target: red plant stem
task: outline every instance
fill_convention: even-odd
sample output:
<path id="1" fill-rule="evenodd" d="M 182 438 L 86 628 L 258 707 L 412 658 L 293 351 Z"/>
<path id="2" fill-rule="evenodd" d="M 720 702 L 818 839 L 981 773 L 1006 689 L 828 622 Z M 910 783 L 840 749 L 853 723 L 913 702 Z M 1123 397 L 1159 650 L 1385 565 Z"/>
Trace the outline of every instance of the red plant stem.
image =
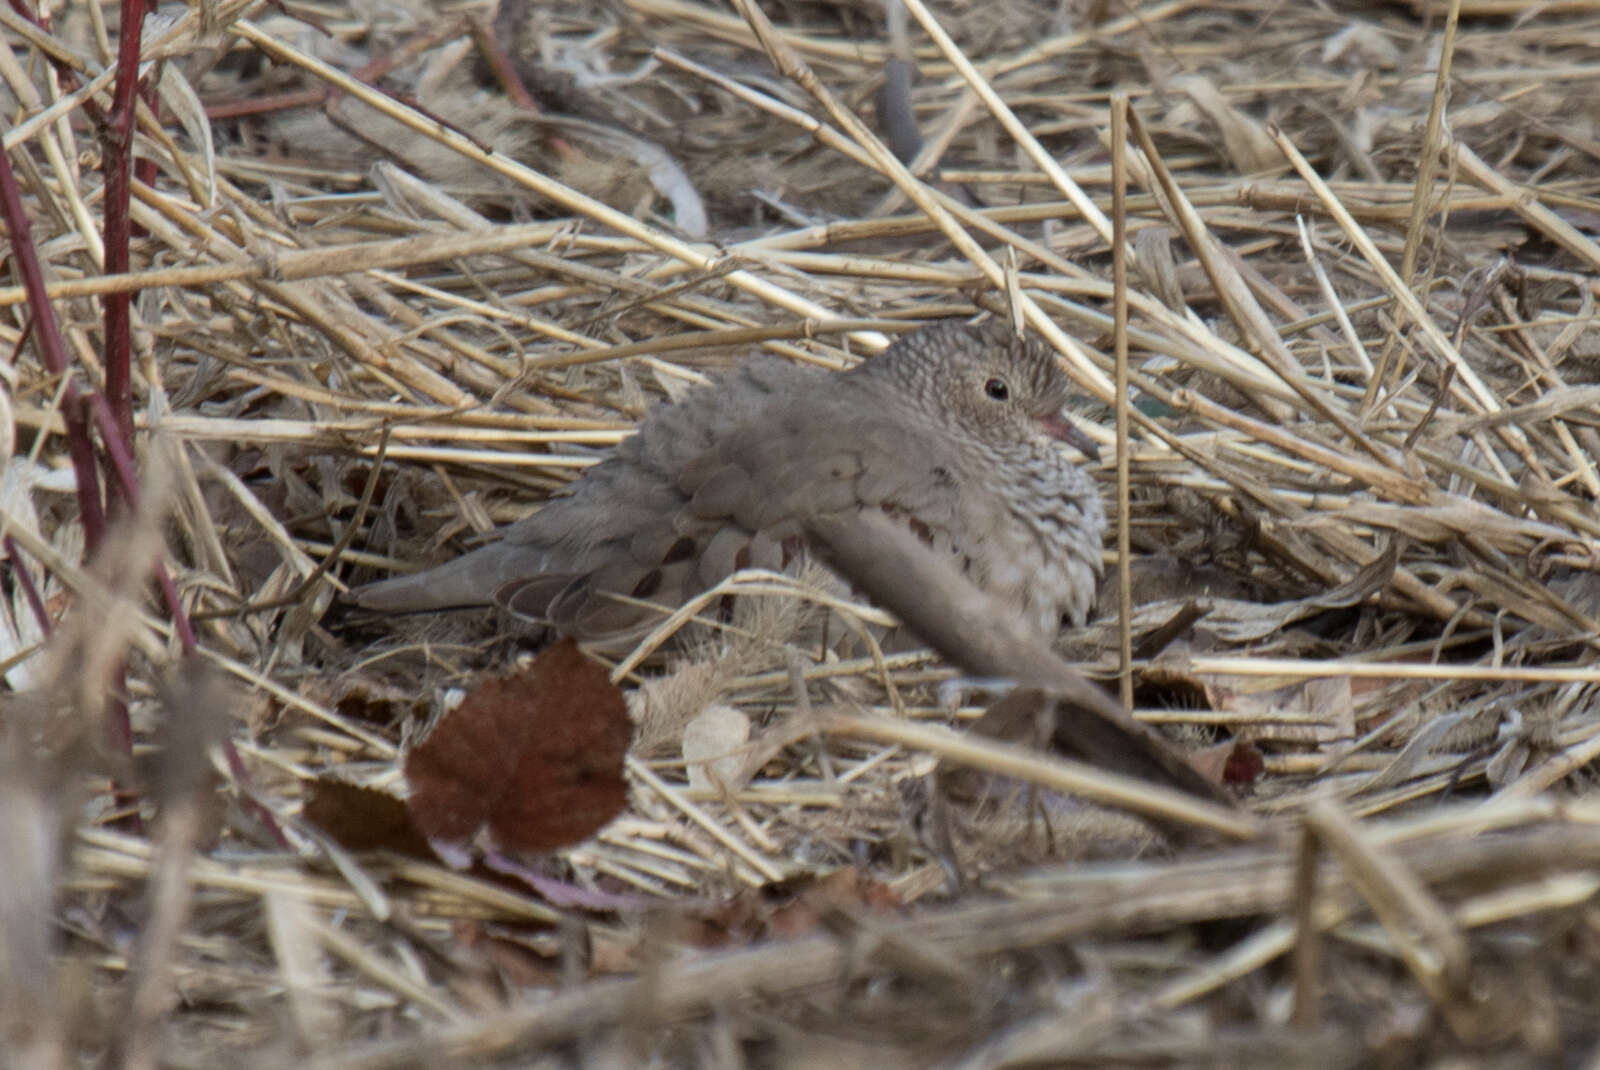
<path id="1" fill-rule="evenodd" d="M 44 636 L 48 637 L 52 630 L 53 624 L 42 597 L 12 536 L 8 534 L 3 539 L 3 547 L 12 567 L 12 573 L 23 592 Z"/>
<path id="2" fill-rule="evenodd" d="M 117 659 L 112 671 L 113 682 L 107 699 L 106 734 L 107 743 L 112 753 L 131 756 L 133 741 L 133 733 L 127 698 L 127 666 L 126 657 Z M 136 799 L 136 794 L 113 780 L 112 789 L 114 798 L 120 803 Z M 139 819 L 136 809 L 132 819 L 137 823 Z"/>
<path id="3" fill-rule="evenodd" d="M 145 79 L 141 93 L 151 114 L 159 125 L 161 112 L 159 90 L 159 63 L 166 61 L 158 61 L 158 66 L 155 76 Z M 147 186 L 155 186 L 159 178 L 158 162 L 154 158 L 140 157 L 134 161 L 134 178 Z M 146 232 L 143 228 L 136 225 L 133 232 L 137 236 L 144 236 Z M 148 9 L 153 12 L 156 8 L 153 2 L 148 5 Z"/>
<path id="4" fill-rule="evenodd" d="M 131 511 L 137 507 L 139 500 L 139 487 L 133 458 L 128 444 L 121 439 L 109 404 L 102 395 L 93 395 L 90 400 L 90 406 L 117 478 L 117 486 Z M 156 577 L 184 652 L 193 653 L 196 648 L 196 640 L 192 626 L 183 607 L 175 584 L 164 563 L 158 561 L 155 567 Z"/>
<path id="5" fill-rule="evenodd" d="M 137 502 L 137 486 L 132 465 L 131 294 L 110 295 L 105 305 L 107 388 L 110 398 L 98 396 L 86 400 L 75 379 L 44 282 L 28 219 L 8 156 L 0 151 L 0 210 L 7 222 L 18 271 L 28 295 L 36 350 L 48 370 L 65 380 L 62 409 L 69 452 L 75 472 L 87 553 L 92 557 L 105 538 L 105 513 L 96 453 L 85 410 L 93 412 L 126 502 Z M 101 124 L 106 134 L 106 272 L 125 273 L 129 270 L 131 155 L 142 25 L 145 11 L 143 0 L 124 1 L 113 121 Z M 110 696 L 107 732 L 114 750 L 131 754 L 132 731 L 122 685 Z M 185 650 L 194 650 L 194 634 L 169 573 L 159 562 L 156 574 Z M 12 557 L 35 612 L 48 622 L 43 604 L 12 549 Z M 39 21 L 21 0 L 11 0 L 12 7 L 31 21 Z M 68 81 L 75 86 L 77 78 L 68 70 Z M 91 119 L 99 114 L 89 101 Z"/>
<path id="6" fill-rule="evenodd" d="M 121 0 L 117 72 L 111 114 L 105 126 L 105 272 L 111 275 L 130 272 L 131 217 L 130 210 L 133 169 L 133 134 L 140 91 L 139 64 L 145 14 L 155 8 L 154 0 Z M 138 501 L 138 489 L 132 454 L 133 430 L 131 367 L 131 306 L 134 290 L 108 294 L 104 298 L 106 393 L 92 400 L 96 422 L 118 478 L 118 487 L 131 510 Z M 173 580 L 164 563 L 156 563 L 157 578 L 184 652 L 193 652 L 197 642 Z M 154 161 L 140 161 L 140 179 L 152 184 L 155 180 Z M 160 105 L 153 83 L 142 93 L 153 112 Z"/>
<path id="7" fill-rule="evenodd" d="M 130 271 L 131 216 L 130 207 L 134 127 L 139 93 L 139 59 L 147 0 L 121 0 L 116 80 L 111 111 L 103 135 L 103 164 L 105 171 L 104 223 L 105 273 L 122 275 Z M 104 299 L 106 391 L 120 439 L 131 446 L 133 431 L 131 365 L 131 291 L 107 294 Z"/>
<path id="8" fill-rule="evenodd" d="M 239 787 L 239 796 L 246 809 L 252 812 L 265 827 L 266 831 L 285 849 L 292 849 L 292 845 L 278 820 L 272 811 L 251 795 L 252 780 L 231 738 L 224 738 L 221 745 L 225 760 Z"/>
<path id="9" fill-rule="evenodd" d="M 155 567 L 157 581 L 169 610 L 180 645 L 185 654 L 194 654 L 197 650 L 197 641 L 191 622 L 182 606 L 180 597 L 175 581 L 163 562 L 157 562 Z"/>
<path id="10" fill-rule="evenodd" d="M 8 226 L 17 272 L 22 280 L 32 315 L 33 343 L 44 365 L 64 382 L 61 410 L 66 432 L 69 454 L 74 468 L 81 519 L 85 532 L 86 552 L 92 556 L 104 540 L 105 514 L 93 440 L 85 415 L 85 401 L 75 379 L 44 282 L 43 273 L 32 238 L 30 224 L 7 153 L 0 151 L 0 212 Z M 118 753 L 131 755 L 132 729 L 124 694 L 123 673 L 120 667 L 115 672 L 116 685 L 108 704 L 108 738 Z"/>
<path id="11" fill-rule="evenodd" d="M 88 551 L 92 554 L 104 536 L 104 512 L 93 441 L 85 416 L 82 396 L 72 375 L 67 352 L 49 299 L 38 254 L 31 236 L 31 227 L 7 153 L 0 151 L 0 212 L 7 224 L 17 271 L 26 292 L 32 317 L 33 343 L 43 363 L 52 374 L 67 380 L 61 410 L 66 429 L 67 444 L 76 479 L 79 506 Z"/>

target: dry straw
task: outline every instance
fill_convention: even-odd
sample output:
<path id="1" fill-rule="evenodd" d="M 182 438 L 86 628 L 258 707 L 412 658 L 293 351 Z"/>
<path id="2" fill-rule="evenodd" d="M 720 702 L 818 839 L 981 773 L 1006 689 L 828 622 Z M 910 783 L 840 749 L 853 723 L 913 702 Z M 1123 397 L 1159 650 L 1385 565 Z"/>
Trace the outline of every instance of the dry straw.
<path id="1" fill-rule="evenodd" d="M 1596 140 L 1574 117 L 1592 112 L 1592 5 L 1444 4 L 1427 11 L 1169 2 L 1107 12 L 1094 5 L 906 3 L 899 46 L 869 7 L 627 0 L 502 11 L 347 5 L 202 4 L 145 28 L 144 55 L 168 72 L 132 118 L 131 270 L 108 274 L 100 128 L 116 79 L 116 30 L 98 4 L 64 8 L 46 28 L 1 9 L 8 154 L 75 389 L 97 391 L 117 374 L 100 302 L 127 293 L 139 458 L 155 500 L 117 538 L 155 546 L 199 650 L 157 605 L 135 605 L 155 563 L 86 564 L 69 460 L 72 391 L 35 356 L 40 309 L 21 268 L 0 283 L 5 474 L 0 519 L 12 570 L 4 623 L 5 725 L 49 726 L 0 751 L 0 863 L 16 880 L 0 916 L 0 1027 L 39 1066 L 217 1062 L 374 1067 L 519 1059 L 577 1040 L 597 1063 L 630 1049 L 686 1066 L 753 1036 L 823 1059 L 871 1042 L 908 1065 L 1199 1063 L 1249 1053 L 1271 1064 L 1355 1065 L 1443 1048 L 1591 1063 L 1598 813 L 1582 795 L 1596 743 L 1600 456 L 1594 365 Z M 794 661 L 783 649 L 812 605 L 859 622 L 873 609 L 789 577 L 741 575 L 660 627 L 615 673 L 643 701 L 734 704 L 765 730 L 749 782 L 695 793 L 672 755 L 635 755 L 630 814 L 567 857 L 569 880 L 691 914 L 766 882 L 858 865 L 906 907 L 892 917 L 834 901 L 792 941 L 664 954 L 674 926 L 641 910 L 565 918 L 523 889 L 404 857 L 346 851 L 301 820 L 309 785 L 325 776 L 392 789 L 397 756 L 433 699 L 503 653 L 474 624 L 354 630 L 326 612 L 352 577 L 459 546 L 538 505 L 628 432 L 646 408 L 756 347 L 836 369 L 868 356 L 916 321 L 984 312 L 1019 316 L 1054 345 L 1083 389 L 1082 423 L 1116 451 L 1094 468 L 1111 496 L 1122 458 L 1126 633 L 1112 608 L 1066 648 L 1104 680 L 1124 669 L 1135 716 L 1205 741 L 1222 726 L 1262 761 L 1239 815 L 1136 790 L 1111 775 L 916 722 L 975 716 L 977 695 L 924 653 Z M 131 823 L 79 705 L 81 666 L 123 666 L 139 759 L 202 720 L 188 675 L 203 661 L 231 678 L 220 822 L 151 781 L 147 827 Z M 1010 778 L 1056 862 L 989 827 L 958 843 L 929 800 L 933 757 Z M 930 171 L 896 158 L 873 106 L 892 56 L 918 66 L 907 107 L 945 153 Z M 1151 832 L 1061 791 L 1252 842 L 1149 850 Z M 553 118 L 518 112 L 476 61 L 497 40 Z M 728 593 L 748 607 L 685 649 L 670 638 Z M 1128 186 L 1113 220 L 1111 154 Z M 58 625 L 48 648 L 28 592 Z"/>

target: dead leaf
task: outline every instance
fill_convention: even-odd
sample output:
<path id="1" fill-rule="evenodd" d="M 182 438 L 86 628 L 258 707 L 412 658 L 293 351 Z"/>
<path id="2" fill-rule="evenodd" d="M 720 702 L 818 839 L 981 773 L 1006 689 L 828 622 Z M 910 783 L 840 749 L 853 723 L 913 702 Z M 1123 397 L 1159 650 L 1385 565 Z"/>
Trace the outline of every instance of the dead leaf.
<path id="1" fill-rule="evenodd" d="M 438 860 L 425 838 L 413 822 L 405 801 L 397 796 L 374 788 L 329 778 L 314 780 L 307 788 L 302 815 L 344 848 L 352 851 L 373 850 L 389 850 L 431 861 Z"/>
<path id="2" fill-rule="evenodd" d="M 580 653 L 574 641 L 564 640 L 543 651 L 526 671 L 482 683 L 404 757 L 404 770 L 411 789 L 407 804 L 413 820 L 435 849 L 456 860 L 470 847 L 489 848 L 509 854 L 544 853 L 585 840 L 622 812 L 627 794 L 622 765 L 633 732 L 622 691 L 610 682 L 604 669 Z"/>

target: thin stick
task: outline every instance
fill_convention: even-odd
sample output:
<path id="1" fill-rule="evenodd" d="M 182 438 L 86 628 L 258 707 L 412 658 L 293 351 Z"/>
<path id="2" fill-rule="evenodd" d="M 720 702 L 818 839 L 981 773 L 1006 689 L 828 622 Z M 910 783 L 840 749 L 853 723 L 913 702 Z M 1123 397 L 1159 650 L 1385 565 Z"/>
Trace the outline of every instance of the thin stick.
<path id="1" fill-rule="evenodd" d="M 1258 677 L 1321 678 L 1346 675 L 1362 679 L 1451 680 L 1483 682 L 1600 683 L 1600 666 L 1475 665 L 1450 663 L 1428 664 L 1350 660 L 1304 660 L 1285 658 L 1208 656 L 1191 658 L 1186 664 L 1188 670 L 1198 675 L 1217 674 Z M 1139 662 L 1139 668 L 1147 667 L 1147 663 Z"/>
<path id="2" fill-rule="evenodd" d="M 1120 661 L 1120 695 L 1124 711 L 1131 715 L 1133 708 L 1133 669 L 1131 557 L 1130 448 L 1128 320 L 1127 171 L 1127 119 L 1130 101 L 1125 92 L 1113 94 L 1110 111 L 1113 208 L 1112 212 L 1113 296 L 1115 380 L 1118 584 L 1119 600 L 1118 626 Z"/>

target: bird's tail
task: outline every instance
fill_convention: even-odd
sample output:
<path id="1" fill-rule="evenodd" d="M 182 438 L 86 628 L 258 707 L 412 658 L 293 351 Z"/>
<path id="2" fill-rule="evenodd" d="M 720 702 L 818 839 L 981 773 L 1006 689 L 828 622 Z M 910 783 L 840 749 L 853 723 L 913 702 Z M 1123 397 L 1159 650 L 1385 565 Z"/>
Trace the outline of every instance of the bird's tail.
<path id="1" fill-rule="evenodd" d="M 383 612 L 416 612 L 489 605 L 493 603 L 496 591 L 506 583 L 543 572 L 545 553 L 530 546 L 497 542 L 430 569 L 357 587 L 350 592 L 351 599 L 361 608 Z"/>

